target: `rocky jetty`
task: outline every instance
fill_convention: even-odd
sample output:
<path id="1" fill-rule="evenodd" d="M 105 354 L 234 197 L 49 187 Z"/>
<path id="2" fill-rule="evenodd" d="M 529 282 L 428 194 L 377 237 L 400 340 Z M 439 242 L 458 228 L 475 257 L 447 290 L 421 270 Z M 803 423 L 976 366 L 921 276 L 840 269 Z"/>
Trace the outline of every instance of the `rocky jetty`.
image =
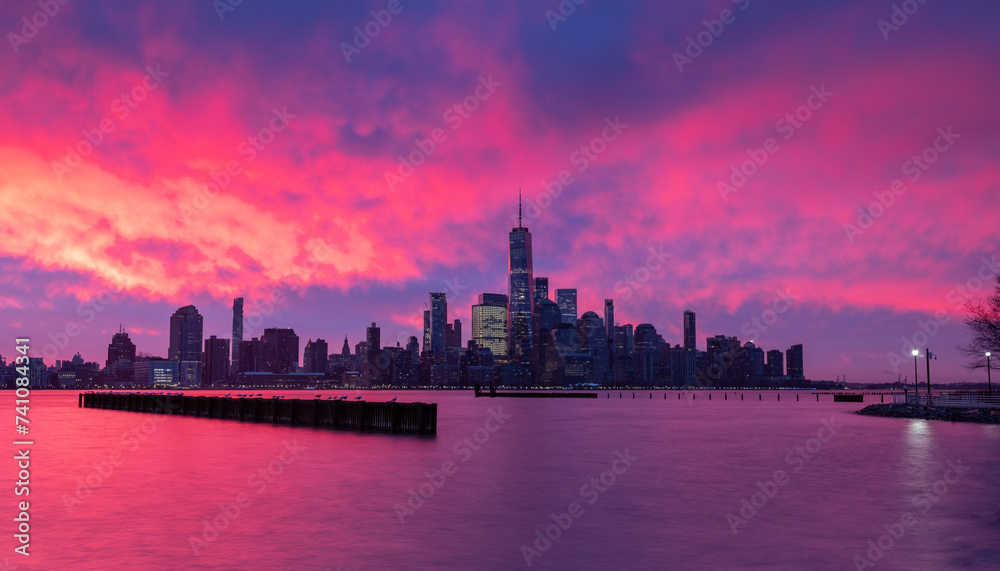
<path id="1" fill-rule="evenodd" d="M 908 418 L 917 418 L 929 420 L 943 420 L 957 422 L 974 422 L 992 424 L 1000 424 L 1000 410 L 985 408 L 928 407 L 905 404 L 872 404 L 858 411 L 857 414 L 885 417 Z"/>

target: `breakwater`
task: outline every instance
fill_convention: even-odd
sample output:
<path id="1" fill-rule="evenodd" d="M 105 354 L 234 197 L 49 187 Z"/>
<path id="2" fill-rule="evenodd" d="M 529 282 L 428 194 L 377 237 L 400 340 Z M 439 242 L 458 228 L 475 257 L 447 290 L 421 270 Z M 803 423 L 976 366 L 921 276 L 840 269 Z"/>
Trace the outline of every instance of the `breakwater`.
<path id="1" fill-rule="evenodd" d="M 856 414 L 872 416 L 903 418 L 911 418 L 931 420 L 943 420 L 957 422 L 974 422 L 992 424 L 1000 424 L 1000 411 L 994 412 L 987 408 L 982 409 L 950 407 L 927 407 L 904 404 L 872 404 L 860 410 Z"/>
<path id="2" fill-rule="evenodd" d="M 79 407 L 114 410 L 190 416 L 251 422 L 395 434 L 414 434 L 429 435 L 436 434 L 437 422 L 437 403 L 409 403 L 300 399 L 231 398 L 212 396 L 170 395 L 139 393 L 88 392 L 79 394 Z"/>

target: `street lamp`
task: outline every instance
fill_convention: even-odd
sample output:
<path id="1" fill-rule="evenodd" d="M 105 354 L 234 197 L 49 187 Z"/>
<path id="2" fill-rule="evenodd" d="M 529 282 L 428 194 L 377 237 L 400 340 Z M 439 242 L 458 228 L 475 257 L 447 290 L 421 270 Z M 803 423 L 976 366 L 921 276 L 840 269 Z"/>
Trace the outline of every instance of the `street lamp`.
<path id="1" fill-rule="evenodd" d="M 988 351 L 984 353 L 987 359 L 988 386 L 988 390 L 991 394 L 992 390 L 991 386 L 990 369 L 990 360 L 991 352 Z"/>
<path id="2" fill-rule="evenodd" d="M 918 376 L 918 365 L 917 358 L 919 354 L 919 350 L 915 348 L 911 351 L 914 358 L 914 363 L 915 379 L 914 377 L 915 393 L 914 404 L 916 404 L 916 398 L 919 391 L 917 378 Z"/>
<path id="3" fill-rule="evenodd" d="M 937 357 L 931 353 L 927 347 L 926 349 L 925 359 L 927 370 L 927 393 L 929 398 L 931 393 L 930 368 L 929 361 L 933 358 Z"/>

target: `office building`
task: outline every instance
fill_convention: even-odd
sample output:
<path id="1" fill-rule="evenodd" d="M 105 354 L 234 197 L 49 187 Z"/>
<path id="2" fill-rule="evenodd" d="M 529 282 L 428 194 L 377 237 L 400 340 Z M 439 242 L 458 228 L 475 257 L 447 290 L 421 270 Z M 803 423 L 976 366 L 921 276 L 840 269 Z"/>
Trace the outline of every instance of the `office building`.
<path id="1" fill-rule="evenodd" d="M 220 339 L 213 335 L 206 339 L 204 345 L 203 373 L 202 386 L 205 387 L 222 385 L 226 383 L 229 375 L 230 359 L 230 340 L 226 339 Z"/>
<path id="2" fill-rule="evenodd" d="M 327 373 L 328 361 L 328 345 L 326 341 L 321 338 L 314 340 L 309 340 L 305 346 L 303 354 L 303 368 L 306 373 Z"/>
<path id="3" fill-rule="evenodd" d="M 298 368 L 299 339 L 292 328 L 269 328 L 264 330 L 261 340 L 261 346 L 262 354 L 261 363 L 263 371 L 281 374 L 296 372 Z"/>
<path id="4" fill-rule="evenodd" d="M 790 347 L 786 352 L 786 356 L 787 376 L 792 380 L 804 380 L 803 346 L 799 343 Z"/>
<path id="5" fill-rule="evenodd" d="M 535 277 L 534 298 L 533 305 L 537 306 L 542 300 L 548 299 L 548 277 Z"/>
<path id="6" fill-rule="evenodd" d="M 577 291 L 574 287 L 573 289 L 557 289 L 556 292 L 557 299 L 556 300 L 561 312 L 563 323 L 567 323 L 575 327 L 577 326 Z"/>
<path id="7" fill-rule="evenodd" d="M 203 318 L 193 305 L 188 305 L 180 308 L 171 316 L 168 355 L 168 359 L 179 363 L 178 370 L 180 386 L 196 387 L 201 386 L 202 346 L 203 340 Z"/>
<path id="8" fill-rule="evenodd" d="M 532 255 L 532 240 L 530 231 L 522 225 L 520 197 L 519 206 L 518 227 L 513 228 L 509 235 L 508 323 L 507 327 L 509 356 L 513 362 L 527 364 L 531 343 L 532 329 L 532 305 L 534 301 L 534 285 Z"/>
<path id="9" fill-rule="evenodd" d="M 382 357 L 382 350 L 380 338 L 380 329 L 374 321 L 366 330 L 366 351 L 364 361 L 365 365 L 362 371 L 362 377 L 371 382 L 381 382 L 384 377 L 384 369 Z"/>
<path id="10" fill-rule="evenodd" d="M 772 378 L 784 377 L 784 355 L 782 351 L 778 350 L 770 350 L 766 352 L 767 361 L 766 366 L 768 375 Z"/>
<path id="11" fill-rule="evenodd" d="M 692 351 L 696 350 L 696 320 L 695 313 L 690 310 L 685 310 L 683 313 L 683 344 L 684 348 Z"/>
<path id="12" fill-rule="evenodd" d="M 605 299 L 604 304 L 604 321 L 606 329 L 606 337 L 609 341 L 613 341 L 614 337 L 614 310 L 613 299 Z"/>
<path id="13" fill-rule="evenodd" d="M 507 354 L 507 310 L 508 300 L 507 296 L 502 294 L 482 293 L 478 299 L 478 304 L 472 306 L 472 339 L 477 347 L 490 349 L 494 358 L 500 360 L 506 360 Z"/>
<path id="14" fill-rule="evenodd" d="M 439 357 L 448 345 L 449 341 L 448 331 L 447 301 L 445 292 L 433 292 L 429 294 L 430 298 L 430 340 L 431 350 L 435 356 Z"/>
<path id="15" fill-rule="evenodd" d="M 106 367 L 111 369 L 121 360 L 134 362 L 136 358 L 136 346 L 130 339 L 128 334 L 121 327 L 119 332 L 114 334 L 111 342 L 108 347 L 108 357 L 106 363 Z"/>
<path id="16" fill-rule="evenodd" d="M 244 301 L 242 297 L 238 297 L 233 299 L 233 326 L 231 347 L 232 349 L 232 363 L 231 372 L 235 374 L 239 372 L 241 363 L 240 354 L 243 338 L 243 307 Z"/>

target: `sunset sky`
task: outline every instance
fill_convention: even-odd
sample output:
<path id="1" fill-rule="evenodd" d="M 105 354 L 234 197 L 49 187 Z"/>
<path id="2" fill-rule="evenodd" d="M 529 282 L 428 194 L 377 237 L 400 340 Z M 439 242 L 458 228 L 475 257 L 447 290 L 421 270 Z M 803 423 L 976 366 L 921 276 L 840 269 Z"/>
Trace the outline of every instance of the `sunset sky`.
<path id="1" fill-rule="evenodd" d="M 960 304 L 992 292 L 999 253 L 1000 5 L 992 2 L 797 2 L 793 1 L 615 2 L 602 0 L 530 2 L 279 2 L 211 0 L 134 3 L 54 0 L 51 17 L 34 1 L 5 2 L 0 9 L 0 175 L 0 334 L 0 355 L 10 358 L 15 337 L 31 336 L 33 351 L 51 363 L 77 353 L 103 364 L 111 336 L 122 324 L 142 352 L 166 357 L 170 313 L 191 303 L 205 316 L 205 336 L 231 337 L 231 298 L 245 296 L 248 314 L 263 313 L 246 337 L 270 327 L 293 327 L 302 341 L 322 336 L 338 352 L 346 334 L 353 348 L 373 320 L 381 326 L 383 344 L 419 334 L 429 291 L 447 291 L 449 310 L 470 332 L 470 308 L 479 292 L 507 292 L 507 242 L 521 187 L 534 243 L 534 275 L 549 277 L 551 288 L 578 287 L 581 315 L 613 297 L 619 323 L 653 323 L 669 343 L 681 343 L 682 310 L 697 312 L 699 349 L 708 335 L 729 334 L 773 350 L 803 342 L 807 378 L 889 382 L 914 373 L 906 339 L 928 329 L 933 381 L 986 380 L 985 371 L 967 372 L 955 346 L 968 340 Z M 794 299 L 787 311 L 771 314 L 779 292 Z M 777 317 L 764 331 L 751 320 Z"/>

